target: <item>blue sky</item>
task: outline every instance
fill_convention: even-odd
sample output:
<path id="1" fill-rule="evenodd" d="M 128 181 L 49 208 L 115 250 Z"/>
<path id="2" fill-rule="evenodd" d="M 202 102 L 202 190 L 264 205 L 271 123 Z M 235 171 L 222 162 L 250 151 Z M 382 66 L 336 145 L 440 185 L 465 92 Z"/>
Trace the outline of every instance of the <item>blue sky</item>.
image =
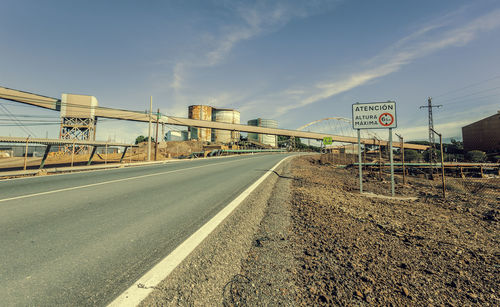
<path id="1" fill-rule="evenodd" d="M 0 85 L 59 98 L 63 92 L 96 96 L 101 106 L 141 110 L 149 109 L 149 96 L 153 96 L 153 108 L 170 115 L 187 117 L 187 105 L 202 104 L 239 109 L 243 123 L 257 117 L 277 119 L 281 128 L 294 129 L 314 120 L 327 117 L 351 117 L 351 103 L 396 100 L 398 108 L 398 131 L 408 139 L 427 139 L 427 112 L 417 107 L 425 104 L 428 96 L 443 107 L 434 111 L 435 128 L 447 137 L 461 137 L 461 126 L 498 112 L 500 105 L 500 1 L 321 1 L 16 1 L 2 0 L 0 14 Z M 147 124 L 105 120 L 98 123 L 97 138 L 131 142 L 137 135 L 147 133 Z M 58 114 L 0 100 L 2 105 L 25 123 L 36 123 L 31 116 L 54 122 Z M 3 106 L 0 111 L 0 135 L 25 136 L 28 132 L 18 127 L 7 125 Z M 58 137 L 59 128 L 57 124 L 27 127 L 39 137 Z"/>

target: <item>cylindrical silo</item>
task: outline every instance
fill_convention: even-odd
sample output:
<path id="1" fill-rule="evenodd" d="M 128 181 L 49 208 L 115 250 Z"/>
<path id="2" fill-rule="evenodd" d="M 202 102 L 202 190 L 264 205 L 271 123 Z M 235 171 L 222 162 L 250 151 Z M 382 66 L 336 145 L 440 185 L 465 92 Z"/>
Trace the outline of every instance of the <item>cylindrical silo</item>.
<path id="1" fill-rule="evenodd" d="M 212 120 L 212 107 L 204 105 L 191 105 L 188 109 L 188 117 L 191 119 L 210 121 Z M 196 139 L 203 142 L 211 142 L 211 129 L 207 128 L 202 128 L 190 127 L 189 130 L 191 133 L 191 139 Z"/>
<path id="2" fill-rule="evenodd" d="M 212 120 L 216 122 L 228 123 L 235 124 L 240 124 L 240 112 L 232 109 L 213 109 L 212 116 Z M 220 143 L 225 143 L 238 142 L 240 134 L 239 131 L 235 131 L 221 130 L 214 129 L 212 136 L 212 141 Z"/>
<path id="3" fill-rule="evenodd" d="M 248 133 L 248 138 L 255 141 L 268 145 L 275 147 L 277 147 L 277 136 L 273 135 L 260 134 L 254 133 Z M 279 123 L 275 120 L 257 118 L 259 119 L 253 119 L 248 121 L 248 125 L 252 126 L 256 126 L 270 128 L 277 128 Z"/>

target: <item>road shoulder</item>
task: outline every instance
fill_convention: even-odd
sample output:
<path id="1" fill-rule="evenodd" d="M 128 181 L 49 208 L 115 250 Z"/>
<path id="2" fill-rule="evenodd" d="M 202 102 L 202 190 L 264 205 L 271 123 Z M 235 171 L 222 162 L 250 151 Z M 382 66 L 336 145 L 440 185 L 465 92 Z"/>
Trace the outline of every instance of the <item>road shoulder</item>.
<path id="1" fill-rule="evenodd" d="M 165 280 L 161 282 L 149 296 L 139 306 L 178 306 L 182 305 L 207 306 L 221 305 L 227 301 L 229 293 L 227 293 L 228 285 L 241 275 L 242 260 L 246 259 L 254 241 L 255 235 L 259 229 L 259 225 L 266 212 L 268 201 L 272 194 L 275 186 L 280 177 L 275 174 L 280 174 L 281 170 L 290 163 L 288 159 L 277 168 L 275 173 L 270 176 L 236 208 L 234 212 L 215 229 Z"/>

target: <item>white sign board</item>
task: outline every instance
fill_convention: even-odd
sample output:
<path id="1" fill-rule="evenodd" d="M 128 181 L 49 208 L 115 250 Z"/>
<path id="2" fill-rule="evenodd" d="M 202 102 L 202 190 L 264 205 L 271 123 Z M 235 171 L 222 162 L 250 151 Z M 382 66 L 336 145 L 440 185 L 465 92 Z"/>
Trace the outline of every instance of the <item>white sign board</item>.
<path id="1" fill-rule="evenodd" d="M 352 119 L 353 129 L 374 129 L 395 128 L 397 127 L 396 112 L 396 103 L 389 101 L 387 102 L 361 103 L 357 103 L 352 105 Z"/>

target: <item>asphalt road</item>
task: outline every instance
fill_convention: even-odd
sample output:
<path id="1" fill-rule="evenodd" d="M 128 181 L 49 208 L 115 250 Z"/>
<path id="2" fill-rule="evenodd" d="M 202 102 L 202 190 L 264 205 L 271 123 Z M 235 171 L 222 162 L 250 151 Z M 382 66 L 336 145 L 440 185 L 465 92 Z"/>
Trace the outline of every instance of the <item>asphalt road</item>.
<path id="1" fill-rule="evenodd" d="M 284 158 L 284 154 L 246 156 L 181 162 L 158 165 L 0 181 L 0 306 L 106 305 L 125 290 L 226 205 L 280 160 Z"/>

